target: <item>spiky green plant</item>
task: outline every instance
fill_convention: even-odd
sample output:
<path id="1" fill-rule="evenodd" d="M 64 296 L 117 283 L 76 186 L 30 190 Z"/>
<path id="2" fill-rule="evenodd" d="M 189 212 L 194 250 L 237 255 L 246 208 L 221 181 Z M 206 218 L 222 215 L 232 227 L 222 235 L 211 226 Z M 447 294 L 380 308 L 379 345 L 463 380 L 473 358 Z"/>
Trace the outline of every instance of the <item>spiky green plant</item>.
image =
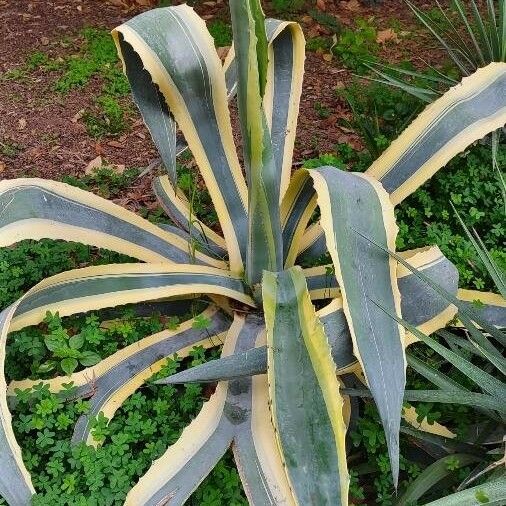
<path id="1" fill-rule="evenodd" d="M 363 175 L 324 167 L 292 173 L 292 159 L 304 60 L 304 39 L 298 24 L 264 19 L 259 0 L 231 0 L 234 45 L 223 66 L 203 21 L 186 5 L 147 11 L 112 32 L 137 104 L 169 173 L 154 182 L 157 198 L 177 226 L 160 228 L 101 198 L 63 184 L 37 179 L 0 181 L 0 247 L 22 240 L 46 238 L 72 240 L 123 253 L 144 262 L 77 269 L 44 280 L 0 314 L 0 356 L 3 363 L 8 332 L 41 322 L 48 309 L 66 315 L 130 303 L 199 297 L 206 297 L 210 305 L 198 319 L 147 338 L 74 375 L 47 381 L 53 392 L 73 381 L 79 395 L 91 395 L 91 411 L 77 423 L 73 440 L 95 443 L 90 435 L 91 419 L 101 411 L 110 419 L 119 405 L 177 351 L 182 356 L 196 343 L 209 347 L 222 343 L 230 381 L 219 381 L 216 392 L 185 431 L 129 493 L 126 505 L 182 504 L 231 445 L 251 504 L 348 504 L 348 477 L 344 439 L 351 409 L 350 397 L 341 393 L 342 373 L 355 373 L 368 384 L 386 432 L 395 484 L 398 476 L 399 434 L 406 370 L 405 347 L 417 339 L 389 316 L 396 315 L 428 334 L 444 326 L 456 311 L 448 301 L 433 296 L 431 291 L 387 252 L 395 249 L 394 207 L 469 144 L 506 123 L 506 64 L 493 64 L 473 74 L 427 109 Z M 34 491 L 12 430 L 6 397 L 34 382 L 17 382 L 7 387 L 1 373 L 0 422 L 0 494 L 13 506 L 28 504 Z M 180 128 L 200 170 L 218 215 L 220 230 L 212 230 L 195 216 L 182 191 L 177 189 L 176 158 L 176 124 Z M 434 247 L 402 253 L 402 258 L 458 297 L 456 268 Z M 230 123 L 228 99 L 237 94 L 244 163 L 241 170 Z M 296 265 L 299 258 L 328 252 L 333 265 L 304 269 Z M 230 375 L 239 361 L 266 374 L 237 378 Z M 310 224 L 319 206 L 321 221 Z M 491 307 L 501 307 L 502 301 L 490 300 Z"/>
<path id="2" fill-rule="evenodd" d="M 480 412 L 479 424 L 470 427 L 467 441 L 459 441 L 455 433 L 447 433 L 452 442 L 435 434 L 428 438 L 422 433 L 410 433 L 423 442 L 429 454 L 436 446 L 441 456 L 426 468 L 403 492 L 395 504 L 403 505 L 415 503 L 441 481 L 452 476 L 455 469 L 472 465 L 472 470 L 459 484 L 456 492 L 428 504 L 446 506 L 481 503 L 501 504 L 506 502 L 506 476 L 504 472 L 506 457 L 504 445 L 506 440 L 506 384 L 503 379 L 506 374 L 506 360 L 503 355 L 506 344 L 506 333 L 489 322 L 494 321 L 501 327 L 506 327 L 506 313 L 502 310 L 502 318 L 490 313 L 491 309 L 477 305 L 477 301 L 469 302 L 459 301 L 437 284 L 413 268 L 412 272 L 449 302 L 455 304 L 462 329 L 458 332 L 450 328 L 437 331 L 438 340 L 428 336 L 411 325 L 393 316 L 441 358 L 442 362 L 437 369 L 425 363 L 411 353 L 407 354 L 408 364 L 419 374 L 436 386 L 439 390 L 405 392 L 405 399 L 414 400 L 437 401 L 446 397 L 445 403 L 454 403 L 468 406 Z M 505 294 L 505 274 L 489 255 L 476 232 L 469 230 L 455 209 L 456 215 L 503 298 Z M 464 385 L 447 375 L 447 370 L 460 372 L 467 380 Z"/>
<path id="3" fill-rule="evenodd" d="M 444 50 L 461 78 L 470 75 L 479 69 L 493 62 L 506 62 L 506 0 L 486 0 L 486 4 L 483 8 L 474 0 L 466 2 L 459 0 L 452 0 L 450 4 L 452 16 L 436 1 L 438 19 L 435 19 L 408 0 L 404 0 L 417 19 L 437 41 Z M 457 84 L 458 80 L 433 68 L 431 74 L 424 73 L 376 63 L 367 64 L 378 77 L 373 80 L 400 88 L 425 102 L 429 103 L 442 94 L 449 87 Z M 410 82 L 411 78 L 416 78 L 418 85 Z"/>

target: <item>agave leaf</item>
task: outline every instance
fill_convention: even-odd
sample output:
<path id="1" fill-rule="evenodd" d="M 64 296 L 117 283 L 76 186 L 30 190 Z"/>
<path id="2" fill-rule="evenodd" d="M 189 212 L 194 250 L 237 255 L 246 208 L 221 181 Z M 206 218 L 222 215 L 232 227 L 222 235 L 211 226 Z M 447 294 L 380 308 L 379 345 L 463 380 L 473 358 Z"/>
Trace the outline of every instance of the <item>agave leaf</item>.
<path id="1" fill-rule="evenodd" d="M 280 198 L 286 192 L 291 178 L 293 150 L 295 139 L 303 77 L 305 46 L 304 35 L 299 24 L 291 22 L 281 22 L 277 20 L 269 19 L 266 22 L 266 31 L 269 42 L 268 75 L 272 77 L 267 82 L 263 103 L 269 127 L 275 165 L 279 174 L 280 182 Z"/>
<path id="2" fill-rule="evenodd" d="M 268 372 L 272 414 L 279 445 L 293 493 L 298 504 L 347 504 L 349 480 L 346 463 L 345 444 L 345 425 L 343 417 L 343 401 L 339 393 L 339 384 L 336 377 L 336 366 L 332 360 L 326 335 L 310 300 L 302 271 L 298 268 L 291 269 L 277 274 L 265 272 L 263 283 L 263 295 L 268 345 Z M 300 427 L 305 427 L 305 431 L 299 431 Z M 297 367 L 293 366 L 297 359 Z M 321 449 L 314 453 L 315 448 Z"/>
<path id="3" fill-rule="evenodd" d="M 7 501 L 10 506 L 25 506 L 31 502 L 31 497 L 35 492 L 32 484 L 30 475 L 23 462 L 21 450 L 16 440 L 12 427 L 12 418 L 8 408 L 6 395 L 7 387 L 4 374 L 6 344 L 10 321 L 18 306 L 14 304 L 0 313 L 0 460 L 2 464 L 2 471 L 0 475 L 0 495 Z"/>
<path id="4" fill-rule="evenodd" d="M 230 380 L 267 373 L 267 346 L 260 346 L 262 347 L 252 349 L 208 362 L 177 373 L 157 381 L 156 384 L 183 384 L 195 382 L 202 383 Z"/>
<path id="5" fill-rule="evenodd" d="M 15 330 L 41 322 L 47 311 L 59 312 L 60 316 L 64 316 L 109 307 L 144 301 L 176 296 L 193 296 L 197 293 L 206 293 L 227 296 L 249 305 L 255 304 L 246 291 L 241 279 L 219 269 L 201 266 L 164 263 L 166 264 L 122 264 L 92 267 L 73 270 L 45 279 L 29 291 L 20 303 L 9 330 Z M 82 297 L 76 299 L 76 292 Z"/>
<path id="6" fill-rule="evenodd" d="M 282 268 L 282 249 L 279 204 L 281 190 L 279 175 L 275 162 L 267 119 L 263 104 L 268 56 L 264 17 L 258 0 L 248 0 L 241 2 L 232 2 L 230 6 L 234 39 L 234 46 L 238 77 L 237 98 L 243 143 L 244 163 L 247 176 L 249 193 L 248 207 L 249 221 L 246 259 L 246 277 L 251 285 L 259 285 L 263 269 L 278 270 Z"/>
<path id="7" fill-rule="evenodd" d="M 200 170 L 218 215 L 229 254 L 232 272 L 242 272 L 245 259 L 248 219 L 246 207 L 247 191 L 235 149 L 228 107 L 225 74 L 204 21 L 187 5 L 148 10 L 130 20 L 113 31 L 113 36 L 118 41 L 120 36 L 131 46 L 165 99 L 168 108 L 182 131 Z"/>
<path id="8" fill-rule="evenodd" d="M 415 503 L 426 493 L 432 489 L 435 485 L 445 478 L 454 474 L 455 470 L 480 461 L 481 459 L 475 455 L 456 453 L 442 458 L 425 468 L 419 476 L 413 481 L 409 485 L 402 495 L 398 498 L 395 504 L 400 505 Z"/>
<path id="9" fill-rule="evenodd" d="M 442 456 L 454 453 L 463 453 L 476 455 L 483 458 L 485 455 L 483 448 L 478 445 L 469 443 L 462 442 L 458 440 L 435 434 L 430 433 L 410 427 L 401 426 L 401 433 L 405 434 L 419 442 L 426 451 L 430 448 L 429 453 L 434 455 L 434 448 L 438 448 L 443 453 Z"/>
<path id="10" fill-rule="evenodd" d="M 115 38 L 119 53 L 122 57 L 125 73 L 129 81 L 133 98 L 156 146 L 173 185 L 177 184 L 176 159 L 177 152 L 176 143 L 177 125 L 158 87 L 154 84 L 148 71 L 144 69 L 141 58 L 123 38 L 119 33 Z"/>
<path id="11" fill-rule="evenodd" d="M 224 268 L 225 264 L 199 252 L 190 255 L 188 243 L 174 233 L 166 232 L 148 221 L 100 197 L 66 184 L 35 179 L 0 180 L 0 247 L 4 247 L 24 239 L 61 239 L 106 248 L 147 262 L 198 263 Z"/>
<path id="12" fill-rule="evenodd" d="M 268 384 L 266 375 L 262 375 L 252 378 L 244 379 L 229 383 L 229 400 L 232 407 L 245 416 L 235 417 L 235 433 L 232 447 L 237 467 L 250 505 L 267 506 L 275 506 L 279 504 L 285 504 L 289 506 L 295 506 L 288 481 L 277 444 L 269 408 Z M 246 317 L 244 327 L 239 335 L 235 349 L 236 353 L 243 353 L 265 342 L 265 321 L 261 315 L 252 314 Z"/>
<path id="13" fill-rule="evenodd" d="M 194 320 L 190 320 L 180 325 L 176 331 L 163 331 L 148 337 L 116 353 L 93 367 L 84 370 L 69 377 L 60 377 L 48 382 L 52 390 L 59 385 L 72 381 L 79 388 L 73 395 L 78 397 L 91 395 L 89 411 L 77 421 L 72 438 L 72 443 L 85 442 L 89 445 L 97 446 L 98 442 L 94 439 L 91 431 L 93 419 L 101 413 L 110 420 L 122 403 L 164 365 L 167 358 L 177 353 L 178 357 L 186 357 L 194 346 L 213 347 L 222 343 L 230 323 L 215 307 L 201 314 L 210 321 L 206 329 L 198 329 L 193 326 Z"/>
<path id="14" fill-rule="evenodd" d="M 386 434 L 395 485 L 398 475 L 399 430 L 406 365 L 403 346 L 404 332 L 402 327 L 371 303 L 371 297 L 382 301 L 393 313 L 400 313 L 400 295 L 397 285 L 396 264 L 388 255 L 376 253 L 369 242 L 361 240 L 353 229 L 359 228 L 389 249 L 394 249 L 397 230 L 395 223 L 393 208 L 386 193 L 378 182 L 367 176 L 347 173 L 328 166 L 309 172 L 314 182 L 321 214 L 321 224 L 325 232 L 327 243 L 343 298 L 343 305 L 354 346 L 354 353 L 359 360 L 375 399 Z"/>
<path id="15" fill-rule="evenodd" d="M 462 83 L 451 89 L 425 109 L 413 122 L 369 168 L 366 173 L 379 180 L 388 192 L 394 204 L 400 202 L 414 191 L 456 155 L 475 141 L 506 124 L 506 95 L 503 91 L 506 84 L 506 63 L 492 63 L 464 79 Z"/>
<path id="16" fill-rule="evenodd" d="M 485 503 L 490 506 L 500 506 L 505 504 L 506 500 L 506 477 L 500 478 L 471 488 L 466 490 L 455 493 L 438 500 L 428 503 L 424 506 L 475 506 L 479 504 Z"/>
<path id="17" fill-rule="evenodd" d="M 251 504 L 274 506 L 278 504 L 294 505 L 275 441 L 274 433 L 268 412 L 267 387 L 265 375 L 252 379 L 219 383 L 216 392 L 204 406 L 201 412 L 183 432 L 179 439 L 160 459 L 155 462 L 147 473 L 129 493 L 125 504 L 135 506 L 139 504 L 154 506 L 167 501 L 176 506 L 182 505 L 231 444 L 238 463 L 239 472 Z M 254 314 L 247 317 L 236 315 L 225 340 L 222 356 L 226 357 L 235 351 L 240 353 L 254 347 L 264 336 L 264 319 Z"/>

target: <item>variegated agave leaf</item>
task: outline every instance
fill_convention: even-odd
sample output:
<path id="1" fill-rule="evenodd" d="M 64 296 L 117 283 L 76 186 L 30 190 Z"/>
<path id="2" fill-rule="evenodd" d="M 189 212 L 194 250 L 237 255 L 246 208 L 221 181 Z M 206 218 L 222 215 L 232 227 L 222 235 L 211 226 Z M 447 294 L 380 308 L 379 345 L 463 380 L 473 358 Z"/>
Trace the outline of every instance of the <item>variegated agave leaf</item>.
<path id="1" fill-rule="evenodd" d="M 145 263 L 92 267 L 72 271 L 44 280 L 0 315 L 0 360 L 3 368 L 8 332 L 40 322 L 49 309 L 63 316 L 130 303 L 141 305 L 204 296 L 213 303 L 204 312 L 210 323 L 205 333 L 187 322 L 176 331 L 154 334 L 72 377 L 79 395 L 92 396 L 92 417 L 101 411 L 112 417 L 117 407 L 176 351 L 184 355 L 196 343 L 209 347 L 223 342 L 222 360 L 182 374 L 186 381 L 220 380 L 216 392 L 179 439 L 130 492 L 126 504 L 183 504 L 227 449 L 232 446 L 249 502 L 260 505 L 310 504 L 313 492 L 319 494 L 318 504 L 347 504 L 347 474 L 344 435 L 351 418 L 350 400 L 339 387 L 342 375 L 351 371 L 369 383 L 386 431 L 394 477 L 398 474 L 398 442 L 405 373 L 405 347 L 416 340 L 417 332 L 431 333 L 444 326 L 456 311 L 448 300 L 434 295 L 407 267 L 415 267 L 465 301 L 483 296 L 457 291 L 458 276 L 454 267 L 435 247 L 402 254 L 403 266 L 393 256 L 396 231 L 393 206 L 412 192 L 459 151 L 506 122 L 506 65 L 495 64 L 478 71 L 431 105 L 363 176 L 326 167 L 290 174 L 304 63 L 304 38 L 298 24 L 264 19 L 259 0 L 233 0 L 231 6 L 235 43 L 223 65 L 203 21 L 186 5 L 147 11 L 112 31 L 136 102 L 169 174 L 155 180 L 155 194 L 175 225 L 159 227 L 99 197 L 60 183 L 31 179 L 0 181 L 0 247 L 9 246 L 20 240 L 46 238 L 72 240 L 122 253 Z M 13 506 L 27 505 L 34 491 L 12 431 L 3 371 L 0 389 L 0 494 Z M 196 161 L 219 219 L 221 234 L 196 217 L 187 197 L 177 187 L 175 156 L 183 149 L 176 136 L 179 127 Z M 233 138 L 227 101 L 237 94 L 245 160 L 243 175 Z M 302 367 L 295 380 L 301 391 L 318 401 L 312 413 L 291 402 L 292 389 L 284 378 L 294 376 L 291 366 L 298 358 Z M 303 270 L 293 267 L 301 256 L 308 258 L 330 252 L 332 265 Z M 88 417 L 80 419 L 73 440 L 93 442 Z M 504 321 L 503 305 L 492 296 L 485 295 L 485 311 Z M 298 450 L 291 431 L 306 430 L 306 426 L 316 429 Z M 372 303 L 373 299 L 413 327 L 410 333 Z M 60 391 L 67 377 L 48 381 L 52 391 Z M 307 226 L 317 205 L 321 212 L 321 223 Z M 325 457 L 311 453 L 313 443 L 326 448 Z M 311 301 L 328 300 L 328 304 L 316 313 Z M 9 394 L 31 383 L 18 381 L 10 386 Z M 292 455 L 311 471 L 299 473 Z M 285 315 L 298 332 L 291 337 Z"/>

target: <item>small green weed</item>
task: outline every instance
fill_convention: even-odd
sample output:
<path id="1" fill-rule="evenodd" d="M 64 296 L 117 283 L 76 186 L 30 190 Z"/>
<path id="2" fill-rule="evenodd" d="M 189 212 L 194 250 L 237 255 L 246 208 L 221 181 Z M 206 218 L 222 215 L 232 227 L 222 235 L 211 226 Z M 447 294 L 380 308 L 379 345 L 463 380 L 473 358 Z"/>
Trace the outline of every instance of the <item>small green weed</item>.
<path id="1" fill-rule="evenodd" d="M 20 81 L 24 79 L 26 77 L 27 73 L 26 69 L 23 67 L 19 67 L 17 68 L 8 70 L 1 74 L 0 75 L 0 80 L 5 81 Z"/>
<path id="2" fill-rule="evenodd" d="M 374 59 L 379 47 L 376 41 L 377 33 L 376 28 L 367 21 L 362 19 L 358 19 L 356 24 L 356 28 L 352 29 L 345 29 L 338 38 L 338 42 L 332 49 L 333 52 L 347 68 L 359 73 L 365 70 L 363 63 L 366 60 L 370 61 Z"/>
<path id="3" fill-rule="evenodd" d="M 329 108 L 321 103 L 321 102 L 318 101 L 314 103 L 314 108 L 316 112 L 321 119 L 325 119 L 329 117 L 331 114 L 331 112 Z"/>
<path id="4" fill-rule="evenodd" d="M 34 70 L 38 68 L 46 66 L 49 62 L 49 58 L 47 54 L 40 51 L 35 51 L 28 55 L 26 62 L 26 68 L 29 70 Z"/>
<path id="5" fill-rule="evenodd" d="M 21 150 L 21 146 L 15 142 L 7 139 L 2 140 L 4 141 L 0 141 L 0 154 L 1 154 L 10 158 L 14 158 L 18 155 Z"/>
<path id="6" fill-rule="evenodd" d="M 107 165 L 103 165 L 91 173 L 78 178 L 71 176 L 63 176 L 62 181 L 73 186 L 96 193 L 105 198 L 109 199 L 118 196 L 124 190 L 133 184 L 139 175 L 139 169 L 135 168 L 127 168 L 121 173 L 119 173 Z"/>
<path id="7" fill-rule="evenodd" d="M 207 26 L 210 33 L 214 40 L 216 46 L 219 47 L 231 46 L 232 42 L 232 30 L 231 25 L 220 19 L 216 19 L 209 22 Z"/>
<path id="8" fill-rule="evenodd" d="M 119 69 L 115 44 L 107 30 L 94 28 L 86 28 L 82 30 L 81 34 L 84 39 L 85 44 L 79 53 L 74 55 L 66 60 L 66 69 L 63 75 L 59 78 L 55 84 L 55 90 L 62 92 L 67 92 L 74 88 L 86 86 L 92 76 L 99 75 L 107 80 L 104 89 L 107 93 L 117 95 L 123 95 L 129 93 L 129 86 L 126 78 Z"/>
<path id="9" fill-rule="evenodd" d="M 115 97 L 108 95 L 102 95 L 96 100 L 97 106 L 100 112 L 97 115 L 90 112 L 85 113 L 83 117 L 87 132 L 91 137 L 98 138 L 108 135 L 113 136 L 122 133 L 128 128 L 125 119 L 125 110 Z"/>
<path id="10" fill-rule="evenodd" d="M 84 245 L 70 242 L 43 240 L 37 242 L 25 240 L 20 242 L 13 248 L 0 248 L 0 285 L 2 289 L 0 293 L 0 308 L 5 308 L 21 296 L 31 287 L 46 277 L 51 276 L 65 270 L 81 267 L 86 264 L 105 264 L 126 261 L 128 257 L 124 257 L 118 254 L 101 250 L 99 255 L 97 249 Z"/>
<path id="11" fill-rule="evenodd" d="M 330 49 L 332 42 L 330 38 L 326 37 L 319 36 L 317 37 L 313 37 L 306 40 L 306 50 L 316 52 L 320 52 L 327 51 Z"/>
<path id="12" fill-rule="evenodd" d="M 295 12 L 300 10 L 305 4 L 305 0 L 272 0 L 272 4 L 273 8 L 276 12 L 283 13 Z"/>
<path id="13" fill-rule="evenodd" d="M 314 9 L 309 11 L 309 14 L 317 23 L 326 28 L 333 34 L 337 35 L 342 32 L 342 25 L 338 19 L 332 15 L 322 11 Z"/>

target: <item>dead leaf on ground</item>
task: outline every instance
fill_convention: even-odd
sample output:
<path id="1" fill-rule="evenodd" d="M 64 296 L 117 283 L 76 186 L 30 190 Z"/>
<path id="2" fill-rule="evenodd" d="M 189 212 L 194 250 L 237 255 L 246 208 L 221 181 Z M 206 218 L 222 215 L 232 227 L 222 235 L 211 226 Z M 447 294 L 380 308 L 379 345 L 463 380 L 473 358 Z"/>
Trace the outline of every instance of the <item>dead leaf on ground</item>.
<path id="1" fill-rule="evenodd" d="M 326 7 L 325 2 L 324 0 L 316 0 L 316 5 L 318 9 L 322 11 L 326 11 Z"/>
<path id="2" fill-rule="evenodd" d="M 113 147 L 119 149 L 124 149 L 125 147 L 125 145 L 120 142 L 113 140 L 108 142 L 107 141 L 107 145 L 111 147 Z"/>
<path id="3" fill-rule="evenodd" d="M 6 164 L 4 162 L 0 161 L 0 173 L 4 172 L 6 168 Z"/>
<path id="4" fill-rule="evenodd" d="M 85 170 L 85 175 L 89 175 L 93 174 L 96 170 L 102 166 L 102 158 L 101 156 L 97 156 L 97 157 L 90 161 L 86 167 Z"/>
<path id="5" fill-rule="evenodd" d="M 123 174 L 126 168 L 127 167 L 123 164 L 113 164 L 109 166 L 115 173 L 119 174 Z"/>
<path id="6" fill-rule="evenodd" d="M 387 28 L 389 29 L 382 30 L 377 33 L 376 42 L 380 44 L 384 44 L 391 41 L 392 42 L 399 43 L 400 41 L 397 34 L 392 28 Z"/>
<path id="7" fill-rule="evenodd" d="M 342 7 L 350 11 L 355 12 L 359 11 L 361 8 L 361 6 L 358 0 L 350 0 L 348 1 L 344 1 L 340 2 L 341 7 Z"/>
<path id="8" fill-rule="evenodd" d="M 77 123 L 83 116 L 85 112 L 85 109 L 81 109 L 71 118 L 71 122 L 73 123 Z"/>

